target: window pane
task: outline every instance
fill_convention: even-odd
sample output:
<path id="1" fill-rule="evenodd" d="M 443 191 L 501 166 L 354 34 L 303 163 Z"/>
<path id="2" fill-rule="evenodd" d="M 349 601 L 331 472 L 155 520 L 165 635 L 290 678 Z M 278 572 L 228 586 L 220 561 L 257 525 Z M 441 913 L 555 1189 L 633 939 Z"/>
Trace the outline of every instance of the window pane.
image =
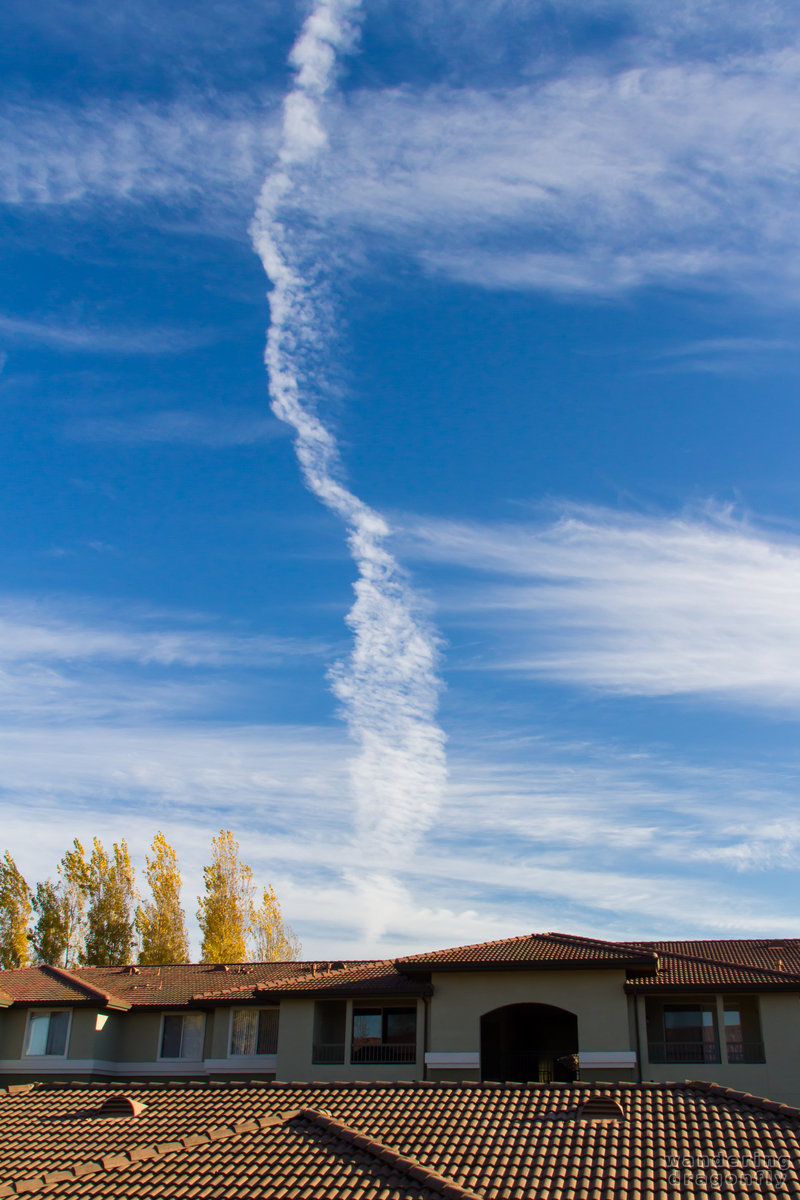
<path id="1" fill-rule="evenodd" d="M 279 1012 L 275 1010 L 262 1010 L 259 1015 L 258 1034 L 256 1053 L 261 1054 L 273 1054 L 277 1052 Z"/>
<path id="2" fill-rule="evenodd" d="M 47 1038 L 50 1013 L 32 1013 L 29 1019 L 27 1055 L 42 1055 L 46 1053 Z"/>
<path id="3" fill-rule="evenodd" d="M 197 1013 L 191 1013 L 183 1016 L 183 1038 L 181 1050 L 181 1058 L 199 1060 L 203 1058 L 203 1046 L 205 1022 L 203 1014 Z"/>
<path id="4" fill-rule="evenodd" d="M 345 1040 L 346 1012 L 346 1001 L 335 1000 L 331 1001 L 324 1000 L 315 1002 L 315 1041 L 319 1044 L 344 1044 Z"/>
<path id="5" fill-rule="evenodd" d="M 411 1009 L 386 1010 L 385 1019 L 386 1032 L 385 1041 L 390 1044 L 414 1044 L 416 1036 L 416 1009 Z"/>
<path id="6" fill-rule="evenodd" d="M 63 1055 L 66 1050 L 66 1042 L 69 1023 L 69 1013 L 64 1011 L 50 1013 L 49 1027 L 46 1048 L 46 1053 L 50 1055 Z"/>
<path id="7" fill-rule="evenodd" d="M 353 1015 L 353 1045 L 358 1046 L 381 1043 L 382 1033 L 382 1010 L 373 1010 L 355 1009 Z"/>
<path id="8" fill-rule="evenodd" d="M 234 1011 L 230 1055 L 250 1055 L 255 1054 L 258 1019 L 258 1011 L 253 1009 L 243 1009 Z"/>
<path id="9" fill-rule="evenodd" d="M 181 1054 L 181 1046 L 183 1030 L 183 1017 L 179 1015 L 164 1015 L 161 1055 L 166 1058 L 179 1058 Z"/>

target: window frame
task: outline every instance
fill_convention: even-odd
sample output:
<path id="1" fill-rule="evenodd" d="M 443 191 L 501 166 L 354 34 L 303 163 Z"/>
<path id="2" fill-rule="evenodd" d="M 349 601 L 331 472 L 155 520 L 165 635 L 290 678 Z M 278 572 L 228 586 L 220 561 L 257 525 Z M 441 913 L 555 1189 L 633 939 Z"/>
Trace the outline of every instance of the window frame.
<path id="1" fill-rule="evenodd" d="M 22 1058 L 40 1061 L 50 1061 L 60 1059 L 67 1060 L 70 1042 L 73 1011 L 71 1007 L 62 1006 L 50 1008 L 29 1008 L 26 1021 L 26 1025 L 24 1037 Z M 28 1049 L 33 1026 L 33 1018 L 45 1015 L 49 1017 L 54 1013 L 64 1012 L 68 1013 L 68 1019 L 63 1052 L 58 1054 L 31 1054 Z M 48 1037 L 49 1035 L 49 1021 L 48 1023 Z"/>
<path id="2" fill-rule="evenodd" d="M 159 1032 L 157 1061 L 170 1063 L 185 1062 L 203 1062 L 205 1057 L 206 1013 L 195 1010 L 185 1011 L 162 1011 L 161 1016 Z M 163 1054 L 164 1029 L 166 1018 L 171 1017 L 180 1017 L 185 1020 L 186 1016 L 200 1016 L 202 1023 L 201 1052 L 199 1056 L 190 1058 L 182 1054 L 177 1056 Z M 183 1047 L 184 1033 L 182 1029 L 181 1040 L 181 1050 Z"/>
<path id="3" fill-rule="evenodd" d="M 278 1039 L 280 1035 L 280 1005 L 262 1005 L 260 1006 L 247 1006 L 231 1007 L 229 1011 L 227 1042 L 227 1057 L 238 1061 L 247 1060 L 257 1060 L 261 1062 L 268 1058 L 276 1056 Z M 232 1050 L 234 1018 L 235 1014 L 243 1011 L 251 1012 L 255 1010 L 259 1015 L 263 1012 L 274 1012 L 278 1014 L 278 1028 L 276 1036 L 276 1050 L 263 1053 L 255 1052 L 251 1054 L 234 1054 Z M 258 1040 L 258 1030 L 256 1040 Z"/>

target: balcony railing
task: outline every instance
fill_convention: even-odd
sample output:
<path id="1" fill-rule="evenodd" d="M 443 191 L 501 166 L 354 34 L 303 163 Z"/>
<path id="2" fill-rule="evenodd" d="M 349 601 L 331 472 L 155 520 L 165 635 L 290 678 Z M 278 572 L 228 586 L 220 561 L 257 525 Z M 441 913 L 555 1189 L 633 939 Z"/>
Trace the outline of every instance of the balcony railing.
<path id="1" fill-rule="evenodd" d="M 351 1063 L 356 1064 L 370 1063 L 377 1064 L 413 1064 L 416 1060 L 416 1047 L 415 1043 L 405 1044 L 384 1044 L 352 1045 Z"/>
<path id="2" fill-rule="evenodd" d="M 313 1054 L 312 1061 L 316 1064 L 343 1064 L 345 1057 L 345 1043 L 315 1043 L 313 1046 Z"/>
<path id="3" fill-rule="evenodd" d="M 741 1041 L 727 1040 L 727 1057 L 729 1063 L 765 1063 L 764 1047 L 762 1041 Z"/>
<path id="4" fill-rule="evenodd" d="M 692 1041 L 649 1041 L 648 1050 L 649 1060 L 654 1063 L 717 1063 L 721 1062 L 719 1042 L 709 1040 L 705 1041 L 694 1040 Z"/>

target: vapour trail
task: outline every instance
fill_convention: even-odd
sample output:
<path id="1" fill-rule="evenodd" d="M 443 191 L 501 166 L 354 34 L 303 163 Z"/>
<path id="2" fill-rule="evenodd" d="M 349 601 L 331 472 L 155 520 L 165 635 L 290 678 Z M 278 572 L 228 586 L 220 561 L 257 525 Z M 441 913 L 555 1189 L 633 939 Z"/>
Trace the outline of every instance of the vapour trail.
<path id="1" fill-rule="evenodd" d="M 354 44 L 359 5 L 357 0 L 321 0 L 310 14 L 290 55 L 295 81 L 284 103 L 282 141 L 277 165 L 263 186 L 251 232 L 255 246 L 273 287 L 269 296 L 271 320 L 265 355 L 273 413 L 294 427 L 296 452 L 307 487 L 345 523 L 349 547 L 358 571 L 355 601 L 346 619 L 355 637 L 351 657 L 332 672 L 332 686 L 359 751 L 351 766 L 360 864 L 372 880 L 362 877 L 357 881 L 371 901 L 386 891 L 379 864 L 401 865 L 436 814 L 445 782 L 444 736 L 436 720 L 439 689 L 436 638 L 425 620 L 403 570 L 385 546 L 390 530 L 383 518 L 346 487 L 337 441 L 319 415 L 319 401 L 324 395 L 320 358 L 324 349 L 328 299 L 319 278 L 319 260 L 305 233 L 293 234 L 281 218 L 291 204 L 292 193 L 328 145 L 320 113 L 335 82 L 336 54 Z M 371 902 L 371 934 L 379 933 L 381 923 Z"/>

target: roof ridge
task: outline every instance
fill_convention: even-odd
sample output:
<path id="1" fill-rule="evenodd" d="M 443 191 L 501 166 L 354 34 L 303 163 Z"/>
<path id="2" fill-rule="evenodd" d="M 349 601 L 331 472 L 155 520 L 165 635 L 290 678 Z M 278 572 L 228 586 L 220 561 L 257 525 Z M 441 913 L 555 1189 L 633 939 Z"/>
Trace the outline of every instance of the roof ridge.
<path id="1" fill-rule="evenodd" d="M 562 933 L 554 930 L 539 936 L 544 936 L 562 941 L 617 949 L 621 952 L 632 949 L 638 949 L 645 943 L 638 943 L 622 941 L 612 941 L 581 935 Z M 647 949 L 654 958 L 658 958 L 658 951 Z"/>
<path id="2" fill-rule="evenodd" d="M 535 932 L 513 935 L 481 942 L 448 947 L 400 957 L 392 960 L 396 966 L 419 959 L 423 959 L 432 955 L 450 953 L 454 951 L 465 951 L 510 943 L 516 943 L 538 939 L 549 939 L 563 943 L 575 943 L 602 948 L 606 950 L 617 950 L 620 954 L 634 949 L 639 955 L 643 954 L 642 947 L 632 942 L 617 942 L 554 931 Z M 654 961 L 658 956 L 656 951 L 646 950 Z"/>
<path id="3" fill-rule="evenodd" d="M 130 1002 L 121 999 L 108 992 L 98 988 L 63 968 L 48 964 L 40 964 L 39 969 L 55 977 L 58 981 L 73 987 L 77 990 L 81 991 L 91 999 L 100 999 L 104 1005 L 125 1010 L 131 1007 Z"/>
<path id="4" fill-rule="evenodd" d="M 480 1195 L 465 1188 L 416 1160 L 393 1149 L 382 1142 L 365 1134 L 360 1131 L 337 1120 L 321 1110 L 309 1108 L 301 1110 L 297 1115 L 309 1120 L 329 1131 L 342 1140 L 371 1155 L 383 1163 L 409 1176 L 431 1190 L 436 1191 L 449 1200 L 484 1200 Z"/>

